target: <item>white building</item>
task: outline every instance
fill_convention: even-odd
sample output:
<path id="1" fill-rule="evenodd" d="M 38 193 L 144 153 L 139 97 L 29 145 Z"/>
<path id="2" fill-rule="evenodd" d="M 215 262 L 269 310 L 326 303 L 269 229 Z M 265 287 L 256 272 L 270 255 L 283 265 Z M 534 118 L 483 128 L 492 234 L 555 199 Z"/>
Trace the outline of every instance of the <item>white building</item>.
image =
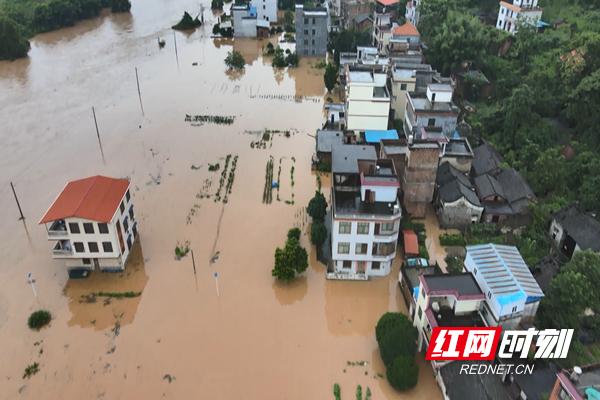
<path id="1" fill-rule="evenodd" d="M 485 297 L 471 273 L 465 273 L 454 275 L 445 274 L 425 275 L 419 275 L 419 288 L 412 294 L 416 304 L 413 317 L 413 325 L 418 329 L 418 347 L 419 351 L 427 349 L 433 328 L 437 326 L 445 327 L 460 326 L 486 326 L 485 322 L 480 313 Z"/>
<path id="2" fill-rule="evenodd" d="M 332 230 L 331 234 L 332 252 L 332 263 L 327 276 L 331 279 L 348 279 L 365 280 L 372 276 L 384 276 L 389 274 L 396 251 L 401 215 L 401 207 L 397 198 L 399 183 L 391 160 L 378 160 L 374 146 L 362 145 L 335 145 L 332 149 L 332 171 L 333 175 L 331 195 L 332 215 Z"/>
<path id="3" fill-rule="evenodd" d="M 92 270 L 96 268 L 106 271 L 118 271 L 123 270 L 138 232 L 129 187 L 129 181 L 125 179 L 118 179 L 101 176 L 94 176 L 88 178 L 72 181 L 67 184 L 39 222 L 46 226 L 49 241 L 53 242 L 52 256 L 56 259 L 65 259 L 68 269 L 85 269 Z"/>
<path id="4" fill-rule="evenodd" d="M 252 0 L 251 3 L 253 7 L 255 7 L 258 20 L 264 20 L 270 23 L 276 23 L 278 19 L 277 16 L 277 0 Z"/>
<path id="5" fill-rule="evenodd" d="M 405 18 L 406 20 L 414 25 L 418 25 L 419 19 L 419 13 L 418 8 L 420 0 L 409 0 L 406 5 Z"/>
<path id="6" fill-rule="evenodd" d="M 415 128 L 425 128 L 430 131 L 439 133 L 448 137 L 455 131 L 459 113 L 459 108 L 452 102 L 453 93 L 453 89 L 451 85 L 447 84 L 428 84 L 425 97 L 419 93 L 415 93 L 407 92 L 407 99 L 404 120 L 404 125 L 405 133 L 409 136 L 415 134 Z"/>
<path id="7" fill-rule="evenodd" d="M 540 302 L 544 295 L 516 247 L 492 244 L 467 246 L 467 252 L 464 264 L 467 271 L 473 274 L 486 298 L 485 306 L 482 313 L 489 326 L 501 325 L 505 328 L 513 328 L 519 325 L 522 319 L 533 320 L 537 311 Z"/>
<path id="8" fill-rule="evenodd" d="M 538 0 L 512 0 L 512 2 L 508 1 L 500 1 L 500 5 L 496 27 L 501 30 L 511 33 L 517 33 L 519 24 L 525 23 L 536 26 L 541 19 L 543 10 L 538 5 Z"/>
<path id="9" fill-rule="evenodd" d="M 386 86 L 387 74 L 365 71 L 352 71 L 348 68 L 346 71 L 346 99 L 347 121 L 347 129 L 354 130 L 363 131 L 367 129 L 380 130 L 386 130 L 388 126 L 390 107 L 390 97 Z"/>

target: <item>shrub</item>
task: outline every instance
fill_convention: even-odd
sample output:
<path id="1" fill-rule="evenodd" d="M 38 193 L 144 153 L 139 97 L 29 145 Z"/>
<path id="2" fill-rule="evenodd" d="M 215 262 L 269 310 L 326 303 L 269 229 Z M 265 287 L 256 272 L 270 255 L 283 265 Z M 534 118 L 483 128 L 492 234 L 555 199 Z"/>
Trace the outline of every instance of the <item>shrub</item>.
<path id="1" fill-rule="evenodd" d="M 129 0 L 112 0 L 111 3 L 111 8 L 112 12 L 129 12 L 131 8 L 131 4 Z"/>
<path id="2" fill-rule="evenodd" d="M 314 220 L 319 221 L 323 221 L 326 214 L 327 202 L 324 195 L 320 192 L 316 191 L 314 196 L 309 202 L 307 208 L 307 212 Z"/>
<path id="3" fill-rule="evenodd" d="M 428 260 L 429 260 L 429 254 L 427 248 L 425 244 L 419 244 L 419 256 Z"/>
<path id="4" fill-rule="evenodd" d="M 387 369 L 387 377 L 389 384 L 397 390 L 404 391 L 415 387 L 418 380 L 419 369 L 414 360 L 414 357 L 408 356 L 399 356 L 394 359 L 392 363 Z"/>
<path id="5" fill-rule="evenodd" d="M 212 0 L 211 3 L 211 9 L 215 10 L 219 10 L 223 9 L 224 1 L 222 0 Z"/>
<path id="6" fill-rule="evenodd" d="M 31 314 L 28 320 L 28 324 L 29 328 L 36 330 L 40 330 L 44 326 L 51 322 L 52 317 L 50 312 L 46 310 L 37 310 Z"/>
<path id="7" fill-rule="evenodd" d="M 34 362 L 34 363 L 27 366 L 24 371 L 23 378 L 24 379 L 29 378 L 39 372 L 39 364 L 36 362 Z"/>
<path id="8" fill-rule="evenodd" d="M 386 333 L 384 335 L 379 343 L 380 352 L 382 359 L 387 367 L 389 368 L 395 359 L 400 356 L 406 356 L 413 358 L 416 352 L 416 345 L 417 335 L 416 330 L 407 318 L 405 321 L 400 324 L 393 327 Z"/>
<path id="9" fill-rule="evenodd" d="M 326 227 L 324 223 L 318 220 L 316 220 L 311 227 L 311 243 L 316 246 L 320 246 L 326 241 L 327 237 L 327 231 Z"/>
<path id="10" fill-rule="evenodd" d="M 7 17 L 0 16 L 0 43 L 3 43 L 0 47 L 0 60 L 7 59 L 12 59 L 26 56 L 30 46 L 29 42 L 25 38 L 21 28 L 15 21 Z"/>
<path id="11" fill-rule="evenodd" d="M 217 22 L 213 27 L 212 31 L 213 35 L 216 35 L 220 33 L 220 26 Z"/>
<path id="12" fill-rule="evenodd" d="M 380 317 L 376 326 L 376 339 L 378 343 L 381 342 L 382 338 L 387 335 L 387 334 L 393 327 L 398 326 L 404 323 L 404 320 L 407 320 L 407 317 L 403 314 L 395 312 L 387 312 Z"/>
<path id="13" fill-rule="evenodd" d="M 300 240 L 301 232 L 301 231 L 299 228 L 295 227 L 290 229 L 287 234 L 287 239 L 294 239 L 298 241 Z"/>
<path id="14" fill-rule="evenodd" d="M 285 61 L 289 67 L 297 67 L 299 63 L 299 59 L 297 53 L 295 52 L 291 53 L 291 51 L 286 57 Z"/>
<path id="15" fill-rule="evenodd" d="M 464 246 L 466 245 L 466 241 L 463 235 L 459 233 L 460 234 L 450 234 L 444 233 L 440 235 L 439 239 L 442 246 Z"/>
<path id="16" fill-rule="evenodd" d="M 273 67 L 280 68 L 285 68 L 287 65 L 284 54 L 283 50 L 278 46 L 275 50 L 272 62 Z"/>
<path id="17" fill-rule="evenodd" d="M 317 170 L 320 172 L 331 172 L 331 164 L 327 162 L 323 161 L 319 161 L 319 162 L 317 165 Z"/>
<path id="18" fill-rule="evenodd" d="M 447 255 L 445 259 L 447 266 L 447 271 L 448 273 L 453 275 L 455 274 L 459 274 L 463 272 L 463 260 L 459 257 Z"/>
<path id="19" fill-rule="evenodd" d="M 228 53 L 224 61 L 228 68 L 230 69 L 234 69 L 239 70 L 243 69 L 245 65 L 245 61 L 241 53 L 235 50 L 229 52 Z"/>
<path id="20" fill-rule="evenodd" d="M 336 400 L 341 400 L 341 391 L 340 387 L 338 383 L 335 383 L 333 388 L 333 392 L 335 399 Z"/>

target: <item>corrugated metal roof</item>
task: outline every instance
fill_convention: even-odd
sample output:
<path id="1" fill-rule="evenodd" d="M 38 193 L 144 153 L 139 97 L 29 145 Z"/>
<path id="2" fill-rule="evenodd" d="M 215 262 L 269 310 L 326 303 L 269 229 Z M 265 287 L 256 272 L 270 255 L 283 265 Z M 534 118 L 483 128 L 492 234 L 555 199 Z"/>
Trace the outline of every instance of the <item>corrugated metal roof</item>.
<path id="1" fill-rule="evenodd" d="M 543 292 L 532 275 L 528 267 L 517 248 L 513 246 L 500 245 L 494 244 L 467 246 L 467 256 L 473 260 L 479 273 L 482 278 L 493 294 L 497 296 L 516 295 L 521 291 L 528 297 L 539 298 L 544 296 Z"/>

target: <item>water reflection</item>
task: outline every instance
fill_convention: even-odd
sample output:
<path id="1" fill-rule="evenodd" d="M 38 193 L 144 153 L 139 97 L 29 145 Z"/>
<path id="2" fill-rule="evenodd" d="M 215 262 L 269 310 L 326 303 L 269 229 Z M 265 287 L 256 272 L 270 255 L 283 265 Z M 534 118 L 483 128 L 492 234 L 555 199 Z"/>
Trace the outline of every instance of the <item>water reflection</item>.
<path id="1" fill-rule="evenodd" d="M 139 239 L 133 247 L 125 270 L 121 273 L 106 273 L 95 271 L 86 279 L 67 281 L 64 292 L 69 299 L 69 309 L 72 315 L 68 323 L 69 326 L 80 326 L 86 328 L 92 327 L 96 330 L 103 330 L 114 326 L 117 320 L 121 326 L 130 324 L 134 319 L 141 297 L 125 298 L 120 299 L 88 296 L 95 292 L 143 292 L 148 280 L 145 268 L 142 248 Z"/>
<path id="2" fill-rule="evenodd" d="M 53 46 L 65 42 L 63 43 L 79 40 L 81 35 L 92 32 L 104 24 L 110 12 L 109 10 L 102 10 L 99 18 L 86 19 L 78 22 L 73 26 L 45 33 L 37 35 L 32 39 L 32 51 L 34 47 L 38 47 Z"/>
<path id="3" fill-rule="evenodd" d="M 273 290 L 277 299 L 281 305 L 289 305 L 302 300 L 305 296 L 307 292 L 308 287 L 307 280 L 307 276 L 302 276 L 289 283 L 283 283 L 276 281 L 272 284 Z"/>

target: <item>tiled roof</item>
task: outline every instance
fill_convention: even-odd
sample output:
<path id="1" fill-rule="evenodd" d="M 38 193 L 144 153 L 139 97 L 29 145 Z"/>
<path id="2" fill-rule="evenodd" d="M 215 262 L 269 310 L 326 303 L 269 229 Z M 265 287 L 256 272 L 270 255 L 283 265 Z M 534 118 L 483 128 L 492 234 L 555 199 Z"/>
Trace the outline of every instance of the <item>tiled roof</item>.
<path id="1" fill-rule="evenodd" d="M 405 23 L 405 24 L 395 27 L 392 32 L 394 36 L 420 36 L 420 34 L 416 27 L 412 23 L 408 22 Z"/>
<path id="2" fill-rule="evenodd" d="M 119 206 L 121 201 L 129 186 L 129 181 L 126 179 L 119 179 L 101 176 L 95 176 L 73 181 L 68 183 L 47 211 L 40 221 L 40 223 L 45 223 L 62 219 L 75 217 L 100 222 L 109 222 Z"/>

